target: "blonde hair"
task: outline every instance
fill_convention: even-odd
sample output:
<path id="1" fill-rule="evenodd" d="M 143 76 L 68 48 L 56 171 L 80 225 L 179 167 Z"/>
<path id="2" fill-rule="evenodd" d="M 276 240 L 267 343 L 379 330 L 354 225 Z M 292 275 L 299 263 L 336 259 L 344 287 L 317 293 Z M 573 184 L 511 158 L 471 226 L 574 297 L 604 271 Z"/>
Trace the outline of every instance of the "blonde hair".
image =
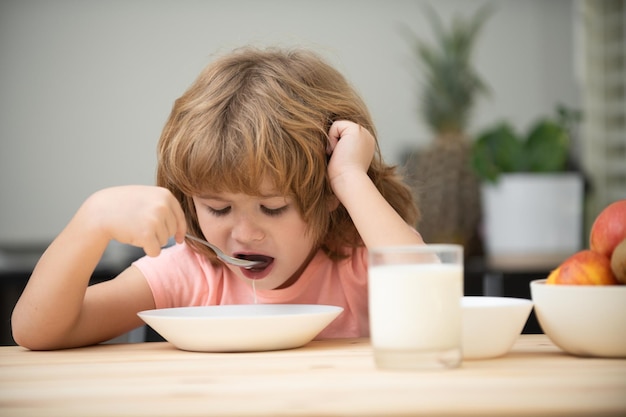
<path id="1" fill-rule="evenodd" d="M 220 58 L 205 68 L 187 91 L 176 100 L 159 142 L 158 153 L 157 184 L 169 189 L 182 204 L 191 234 L 202 236 L 191 196 L 208 192 L 238 192 L 258 196 L 262 179 L 269 179 L 280 193 L 293 198 L 315 241 L 335 260 L 348 255 L 347 249 L 364 245 L 344 206 L 328 213 L 334 197 L 327 175 L 327 154 L 328 130 L 334 120 L 348 120 L 363 126 L 376 137 L 375 128 L 366 105 L 341 74 L 312 52 L 301 50 L 287 50 L 243 48 Z M 380 192 L 408 223 L 416 224 L 418 213 L 410 191 L 397 175 L 395 167 L 384 165 L 378 146 L 368 174 Z M 212 254 L 202 249 L 213 260 Z"/>

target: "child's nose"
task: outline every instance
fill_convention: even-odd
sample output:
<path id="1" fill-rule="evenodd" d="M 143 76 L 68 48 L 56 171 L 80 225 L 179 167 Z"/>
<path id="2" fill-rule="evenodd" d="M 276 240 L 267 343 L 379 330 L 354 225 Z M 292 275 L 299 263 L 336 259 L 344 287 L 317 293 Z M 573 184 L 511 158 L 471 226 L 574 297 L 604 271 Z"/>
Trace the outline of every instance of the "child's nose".
<path id="1" fill-rule="evenodd" d="M 232 230 L 231 234 L 234 239 L 244 243 L 249 242 L 258 241 L 263 239 L 265 235 L 261 226 L 256 222 L 252 219 L 242 216 L 236 220 Z"/>

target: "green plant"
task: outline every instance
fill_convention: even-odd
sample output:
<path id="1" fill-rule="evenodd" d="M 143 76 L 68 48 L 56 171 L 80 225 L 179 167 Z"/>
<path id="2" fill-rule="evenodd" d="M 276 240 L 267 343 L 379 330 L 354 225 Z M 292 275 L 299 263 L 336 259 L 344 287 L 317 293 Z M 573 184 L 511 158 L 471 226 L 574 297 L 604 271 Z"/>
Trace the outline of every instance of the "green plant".
<path id="1" fill-rule="evenodd" d="M 426 7 L 426 14 L 432 25 L 434 36 L 433 43 L 426 43 L 407 28 L 405 32 L 411 42 L 424 73 L 424 87 L 420 98 L 422 118 L 435 133 L 441 136 L 462 137 L 477 95 L 488 92 L 487 86 L 472 64 L 472 54 L 475 42 L 484 23 L 492 11 L 491 5 L 484 5 L 478 9 L 471 18 L 455 15 L 449 28 L 445 27 L 440 17 L 432 7 Z"/>
<path id="2" fill-rule="evenodd" d="M 422 220 L 417 226 L 424 240 L 433 243 L 458 243 L 463 245 L 466 257 L 480 252 L 478 227 L 481 216 L 480 195 L 480 181 L 472 169 L 470 162 L 471 143 L 466 131 L 477 97 L 489 90 L 473 64 L 473 52 L 480 31 L 492 10 L 491 6 L 484 6 L 476 10 L 472 15 L 454 14 L 449 24 L 445 24 L 432 7 L 426 4 L 425 15 L 432 28 L 432 42 L 425 41 L 405 25 L 405 33 L 417 62 L 421 81 L 419 115 L 434 134 L 434 141 L 425 148 L 412 152 L 406 163 L 409 180 L 420 208 Z"/>
<path id="3" fill-rule="evenodd" d="M 496 182 L 501 174 L 520 172 L 533 172 L 540 173 L 561 172 L 566 170 L 568 161 L 570 144 L 569 125 L 578 120 L 579 116 L 576 112 L 568 110 L 561 106 L 558 110 L 558 116 L 554 118 L 546 117 L 539 120 L 533 125 L 526 136 L 521 136 L 517 134 L 508 122 L 501 122 L 479 134 L 472 148 L 472 165 L 474 170 L 481 179 L 490 182 Z"/>

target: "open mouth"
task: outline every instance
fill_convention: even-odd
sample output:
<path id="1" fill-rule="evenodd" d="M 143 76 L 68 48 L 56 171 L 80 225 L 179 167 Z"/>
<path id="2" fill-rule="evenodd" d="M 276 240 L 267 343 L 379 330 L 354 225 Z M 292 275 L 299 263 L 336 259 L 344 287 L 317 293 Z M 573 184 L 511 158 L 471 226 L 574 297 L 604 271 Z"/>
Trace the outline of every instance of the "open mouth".
<path id="1" fill-rule="evenodd" d="M 258 262 L 258 264 L 252 267 L 246 269 L 253 271 L 263 271 L 273 262 L 274 258 L 268 256 L 257 254 L 236 254 L 236 258 L 252 261 Z"/>

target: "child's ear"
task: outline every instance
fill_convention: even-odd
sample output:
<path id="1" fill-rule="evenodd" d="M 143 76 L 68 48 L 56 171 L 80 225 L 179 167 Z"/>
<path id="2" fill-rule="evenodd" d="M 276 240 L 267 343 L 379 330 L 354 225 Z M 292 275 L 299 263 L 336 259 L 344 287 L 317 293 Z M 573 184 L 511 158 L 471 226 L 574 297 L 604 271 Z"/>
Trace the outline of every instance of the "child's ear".
<path id="1" fill-rule="evenodd" d="M 328 197 L 327 201 L 328 211 L 331 212 L 337 209 L 340 203 L 337 197 L 333 194 L 332 195 Z"/>

